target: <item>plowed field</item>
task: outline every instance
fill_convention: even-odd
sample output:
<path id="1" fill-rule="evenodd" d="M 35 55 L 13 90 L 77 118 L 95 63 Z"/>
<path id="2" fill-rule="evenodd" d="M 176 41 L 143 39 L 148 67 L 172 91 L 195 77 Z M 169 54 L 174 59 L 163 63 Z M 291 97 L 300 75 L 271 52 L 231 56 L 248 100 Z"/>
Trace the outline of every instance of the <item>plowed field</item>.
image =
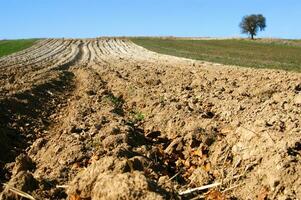
<path id="1" fill-rule="evenodd" d="M 61 39 L 45 39 L 27 49 L 0 59 L 0 163 L 1 199 L 24 199 L 21 195 L 32 195 L 26 198 L 83 200 L 98 199 L 286 199 L 301 199 L 301 74 L 297 73 L 273 70 L 260 70 L 234 67 L 158 54 L 147 50 L 125 39 L 107 38 L 81 40 Z"/>

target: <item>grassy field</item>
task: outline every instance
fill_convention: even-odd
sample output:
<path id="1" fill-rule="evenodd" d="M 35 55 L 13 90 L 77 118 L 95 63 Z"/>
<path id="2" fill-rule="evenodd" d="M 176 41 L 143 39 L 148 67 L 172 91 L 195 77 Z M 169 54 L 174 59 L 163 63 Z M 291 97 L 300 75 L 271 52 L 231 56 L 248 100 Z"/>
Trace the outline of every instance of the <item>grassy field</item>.
<path id="1" fill-rule="evenodd" d="M 187 39 L 159 38 L 132 38 L 131 40 L 137 44 L 155 52 L 171 55 L 182 57 L 214 62 L 224 64 L 234 65 L 257 68 L 270 68 L 301 72 L 301 40 L 257 40 L 253 41 L 240 39 L 210 40 L 191 40 Z"/>
<path id="2" fill-rule="evenodd" d="M 7 55 L 8 55 L 15 52 L 20 51 L 33 45 L 37 40 L 38 39 L 24 39 L 20 40 L 0 40 L 0 57 Z"/>

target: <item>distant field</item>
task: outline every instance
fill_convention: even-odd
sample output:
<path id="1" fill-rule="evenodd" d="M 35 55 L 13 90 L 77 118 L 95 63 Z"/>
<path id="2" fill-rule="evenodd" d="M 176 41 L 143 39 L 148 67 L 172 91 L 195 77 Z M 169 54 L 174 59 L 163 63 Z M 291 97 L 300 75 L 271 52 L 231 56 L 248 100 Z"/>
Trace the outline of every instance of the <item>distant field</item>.
<path id="1" fill-rule="evenodd" d="M 156 52 L 171 55 L 194 59 L 214 62 L 224 64 L 234 65 L 257 68 L 270 68 L 301 72 L 301 40 L 256 40 L 254 41 L 239 39 L 209 40 L 191 40 L 187 39 L 159 38 L 133 38 L 132 41 L 139 45 Z"/>
<path id="2" fill-rule="evenodd" d="M 23 39 L 21 40 L 0 40 L 0 57 L 7 55 L 8 55 L 15 52 L 20 51 L 29 47 L 33 45 L 37 40 L 38 39 Z"/>

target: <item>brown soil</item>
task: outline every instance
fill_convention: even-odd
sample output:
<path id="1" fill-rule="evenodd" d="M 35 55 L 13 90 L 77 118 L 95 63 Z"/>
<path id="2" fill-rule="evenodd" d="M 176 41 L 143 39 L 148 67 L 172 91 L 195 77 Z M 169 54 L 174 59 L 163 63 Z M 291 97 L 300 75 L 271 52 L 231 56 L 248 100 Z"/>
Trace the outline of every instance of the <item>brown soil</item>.
<path id="1" fill-rule="evenodd" d="M 247 69 L 156 54 L 123 39 L 100 38 L 87 40 L 44 40 L 27 50 L 0 59 L 0 180 L 8 186 L 2 185 L 0 189 L 2 199 L 22 199 L 19 195 L 9 189 L 13 187 L 29 194 L 38 199 L 68 199 L 73 200 L 106 199 L 267 199 L 301 199 L 301 75 L 282 71 Z M 207 185 L 221 182 L 219 186 L 182 195 L 185 190 Z"/>

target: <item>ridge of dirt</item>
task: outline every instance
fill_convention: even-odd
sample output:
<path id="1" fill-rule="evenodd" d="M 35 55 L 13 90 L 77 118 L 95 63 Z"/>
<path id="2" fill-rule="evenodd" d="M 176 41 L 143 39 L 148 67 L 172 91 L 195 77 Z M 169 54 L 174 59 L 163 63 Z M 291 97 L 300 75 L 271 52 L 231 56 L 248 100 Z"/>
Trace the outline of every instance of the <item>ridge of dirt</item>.
<path id="1" fill-rule="evenodd" d="M 301 87 L 301 74 L 272 70 L 257 70 L 240 68 L 162 55 L 147 50 L 123 39 L 107 38 L 85 40 L 48 40 L 40 42 L 30 50 L 1 59 L 0 98 L 0 166 L 0 180 L 39 199 L 64 199 L 77 200 L 100 199 L 189 199 L 204 196 L 209 199 L 297 199 L 301 197 L 300 159 L 301 129 Z M 222 182 L 221 186 L 181 196 L 180 191 L 205 185 Z M 1 195 L 2 199 L 21 199 L 3 186 Z"/>

